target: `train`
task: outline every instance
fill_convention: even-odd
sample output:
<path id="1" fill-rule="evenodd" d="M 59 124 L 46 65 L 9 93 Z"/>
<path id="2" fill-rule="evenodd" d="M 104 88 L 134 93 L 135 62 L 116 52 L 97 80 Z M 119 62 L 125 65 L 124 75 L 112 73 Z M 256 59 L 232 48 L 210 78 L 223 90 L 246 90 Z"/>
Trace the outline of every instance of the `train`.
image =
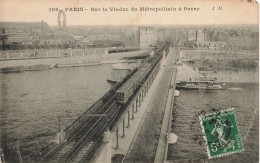
<path id="1" fill-rule="evenodd" d="M 170 42 L 167 42 L 159 48 L 155 50 L 154 56 L 150 57 L 143 61 L 143 62 L 141 65 L 133 75 L 116 91 L 116 98 L 118 103 L 125 104 L 127 103 L 131 96 L 135 94 L 139 89 L 139 88 L 142 84 L 147 77 L 148 79 L 148 77 L 151 72 L 156 66 L 158 62 L 159 62 L 163 55 L 164 50 L 165 52 L 165 56 L 167 56 L 169 52 L 169 48 L 171 44 Z"/>

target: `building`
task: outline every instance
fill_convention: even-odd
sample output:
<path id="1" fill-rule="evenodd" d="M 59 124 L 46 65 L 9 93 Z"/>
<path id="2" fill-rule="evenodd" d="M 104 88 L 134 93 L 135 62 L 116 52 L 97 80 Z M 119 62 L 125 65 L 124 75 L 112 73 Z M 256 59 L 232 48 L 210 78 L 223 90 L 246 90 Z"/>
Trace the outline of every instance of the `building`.
<path id="1" fill-rule="evenodd" d="M 28 35 L 27 31 L 23 30 L 18 30 L 20 31 L 17 31 L 14 33 L 8 35 L 7 44 L 31 44 L 32 42 L 32 36 Z"/>
<path id="2" fill-rule="evenodd" d="M 222 49 L 226 48 L 227 44 L 225 41 L 213 41 L 209 38 L 211 38 L 210 34 L 211 36 L 212 31 L 205 29 L 190 29 L 188 33 L 188 39 L 187 46 L 194 48 L 205 49 Z"/>
<path id="3" fill-rule="evenodd" d="M 156 45 L 157 39 L 157 32 L 155 28 L 153 27 L 139 27 L 139 34 L 140 40 L 140 44 L 139 44 L 141 49 L 144 49 L 152 47 Z"/>
<path id="4" fill-rule="evenodd" d="M 201 42 L 206 41 L 205 35 L 206 35 L 204 30 L 200 29 L 198 30 L 197 31 L 197 36 L 196 40 L 197 42 Z"/>
<path id="5" fill-rule="evenodd" d="M 196 41 L 197 37 L 197 31 L 195 29 L 191 29 L 190 31 L 189 29 L 188 36 L 188 41 Z"/>
<path id="6" fill-rule="evenodd" d="M 191 29 L 190 31 L 189 29 L 188 36 L 188 41 L 196 41 L 201 42 L 206 41 L 210 41 L 209 32 L 209 31 L 205 29 L 201 29 L 195 30 L 197 29 Z"/>
<path id="7" fill-rule="evenodd" d="M 47 23 L 43 22 L 0 22 L 0 30 L 5 29 L 5 34 L 7 34 L 7 44 L 30 44 L 33 42 L 34 38 L 45 33 L 50 33 L 51 31 Z"/>
<path id="8" fill-rule="evenodd" d="M 22 31 L 26 33 L 28 35 L 36 35 L 40 34 L 49 33 L 52 31 L 46 22 L 0 22 L 0 29 L 1 31 L 4 27 L 5 29 L 5 33 L 9 35 L 9 34 L 13 34 L 17 32 Z"/>
<path id="9" fill-rule="evenodd" d="M 139 35 L 139 30 L 137 29 L 132 29 L 134 30 L 129 30 L 124 32 L 124 43 L 126 47 L 139 47 L 139 38 L 140 40 Z"/>
<path id="10" fill-rule="evenodd" d="M 64 35 L 61 34 L 57 35 L 51 34 L 49 35 L 41 35 L 39 38 L 40 44 L 45 45 L 43 44 L 52 45 L 67 44 L 74 39 L 71 38 L 73 37 L 64 34 Z"/>
<path id="11" fill-rule="evenodd" d="M 225 29 L 216 29 L 212 30 L 204 29 L 190 29 L 188 33 L 188 40 L 185 45 L 191 48 L 208 49 L 222 49 L 235 50 L 233 51 L 240 50 L 258 50 L 259 44 L 259 32 L 257 31 L 246 29 L 233 29 L 229 30 Z"/>

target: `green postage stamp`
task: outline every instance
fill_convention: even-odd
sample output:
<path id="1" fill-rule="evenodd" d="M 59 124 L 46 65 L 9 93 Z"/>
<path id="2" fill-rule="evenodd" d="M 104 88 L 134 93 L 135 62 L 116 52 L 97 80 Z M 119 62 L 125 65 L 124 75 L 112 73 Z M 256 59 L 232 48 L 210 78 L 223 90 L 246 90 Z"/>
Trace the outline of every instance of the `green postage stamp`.
<path id="1" fill-rule="evenodd" d="M 204 137 L 206 141 L 208 155 L 210 159 L 211 158 L 217 157 L 233 153 L 243 151 L 244 149 L 242 143 L 242 142 L 238 128 L 235 115 L 234 110 L 233 108 L 230 109 L 221 111 L 221 112 L 214 113 L 205 115 L 200 117 L 200 121 L 201 123 L 202 129 L 205 135 Z"/>

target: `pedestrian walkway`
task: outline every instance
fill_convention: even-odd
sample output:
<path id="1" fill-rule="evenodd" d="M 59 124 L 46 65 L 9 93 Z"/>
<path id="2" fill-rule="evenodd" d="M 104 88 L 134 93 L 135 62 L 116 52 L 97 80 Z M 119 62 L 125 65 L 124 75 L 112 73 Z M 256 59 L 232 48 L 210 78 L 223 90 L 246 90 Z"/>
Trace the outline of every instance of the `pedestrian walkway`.
<path id="1" fill-rule="evenodd" d="M 171 50 L 168 56 L 166 64 L 163 68 L 163 73 L 160 81 L 157 88 L 153 90 L 153 95 L 147 107 L 149 109 L 143 118 L 137 133 L 136 133 L 133 141 L 124 161 L 125 162 L 153 162 L 154 160 L 161 131 L 161 127 L 162 123 L 168 95 L 173 70 L 168 67 L 173 67 L 174 61 L 174 55 L 176 55 L 176 50 Z"/>
<path id="2" fill-rule="evenodd" d="M 167 102 L 164 114 L 163 123 L 162 121 L 162 126 L 160 134 L 159 141 L 157 148 L 155 157 L 154 162 L 157 163 L 161 163 L 167 160 L 168 142 L 168 137 L 170 133 L 172 112 L 174 99 L 174 95 L 176 79 L 176 75 L 177 73 L 176 68 L 172 67 L 172 71 L 173 71 L 171 79 L 170 87 L 167 99 Z"/>

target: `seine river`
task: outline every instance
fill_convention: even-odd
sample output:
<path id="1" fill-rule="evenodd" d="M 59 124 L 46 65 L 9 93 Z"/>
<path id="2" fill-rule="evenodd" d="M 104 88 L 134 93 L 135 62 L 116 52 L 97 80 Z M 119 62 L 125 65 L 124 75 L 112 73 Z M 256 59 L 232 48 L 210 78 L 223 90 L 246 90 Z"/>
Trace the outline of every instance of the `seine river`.
<path id="1" fill-rule="evenodd" d="M 37 155 L 40 151 L 50 140 L 54 138 L 55 134 L 58 130 L 58 116 L 62 116 L 61 121 L 61 127 L 64 127 L 70 123 L 80 115 L 110 89 L 110 85 L 106 80 L 110 75 L 112 69 L 110 64 L 105 64 L 103 65 L 82 67 L 53 69 L 40 71 L 18 73 L 0 74 L 0 126 L 1 124 L 0 134 L 1 145 L 4 149 L 6 153 L 5 157 L 14 159 L 15 161 L 19 151 L 23 159 L 23 161 L 30 157 Z M 67 112 L 69 112 L 71 118 L 68 119 Z"/>
<path id="2" fill-rule="evenodd" d="M 110 75 L 112 70 L 110 65 L 101 65 L 97 66 L 54 69 L 41 71 L 17 73 L 0 74 L 0 121 L 1 145 L 6 152 L 5 158 L 13 158 L 15 161 L 19 151 L 24 161 L 29 157 L 33 157 L 39 153 L 54 136 L 58 129 L 58 115 L 65 118 L 61 120 L 61 126 L 64 127 L 74 120 L 96 101 L 106 92 L 110 89 L 110 85 L 106 80 Z M 174 117 L 175 122 L 173 128 L 174 132 L 178 135 L 178 142 L 169 147 L 170 153 L 168 158 L 178 162 L 207 162 L 207 152 L 201 135 L 202 133 L 197 116 L 201 111 L 209 112 L 215 109 L 225 109 L 234 106 L 239 128 L 245 151 L 209 161 L 210 162 L 251 162 L 258 159 L 258 136 L 259 130 L 258 119 L 258 111 L 250 128 L 255 110 L 258 110 L 258 85 L 248 84 L 233 84 L 229 90 L 208 92 L 188 91 L 181 91 L 180 96 L 175 98 Z M 67 111 L 72 118 L 66 118 Z M 248 131 L 248 136 L 244 139 Z"/>
<path id="3" fill-rule="evenodd" d="M 169 150 L 168 159 L 173 160 L 173 162 L 220 162 L 224 163 L 228 162 L 240 162 L 245 163 L 254 162 L 258 162 L 259 149 L 258 151 L 259 139 L 258 140 L 259 131 L 259 106 L 258 108 L 259 89 L 257 84 L 228 84 L 230 89 L 226 90 L 217 90 L 209 92 L 193 91 L 181 91 L 179 97 L 175 98 L 174 111 L 173 116 L 174 120 L 173 127 L 173 131 L 177 134 L 178 138 L 177 143 L 169 146 Z M 234 107 L 237 121 L 244 148 L 243 152 L 233 154 L 214 159 L 208 160 L 208 158 L 205 143 L 202 136 L 202 130 L 199 123 L 198 114 L 202 112 L 208 113 L 216 110 L 220 110 L 229 108 Z"/>

